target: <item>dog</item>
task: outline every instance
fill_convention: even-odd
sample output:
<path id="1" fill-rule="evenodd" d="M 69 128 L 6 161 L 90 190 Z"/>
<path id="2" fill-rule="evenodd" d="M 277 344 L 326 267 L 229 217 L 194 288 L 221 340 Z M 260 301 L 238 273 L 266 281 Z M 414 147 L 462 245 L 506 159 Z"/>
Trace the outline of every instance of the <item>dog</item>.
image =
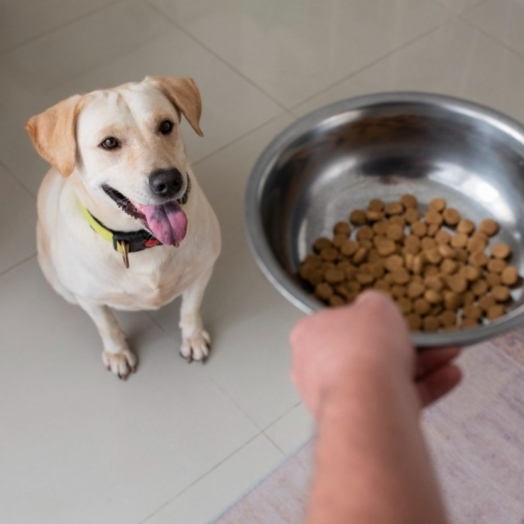
<path id="1" fill-rule="evenodd" d="M 189 361 L 205 361 L 209 354 L 210 338 L 202 323 L 200 308 L 205 290 L 221 248 L 220 230 L 217 218 L 191 170 L 180 128 L 182 115 L 200 137 L 201 97 L 195 82 L 189 77 L 147 77 L 141 82 L 124 84 L 115 88 L 70 97 L 28 120 L 26 128 L 37 151 L 51 166 L 39 189 L 37 200 L 37 241 L 38 259 L 42 272 L 53 289 L 66 300 L 83 308 L 96 325 L 103 344 L 102 358 L 106 368 L 124 380 L 137 369 L 137 359 L 128 346 L 112 310 L 151 310 L 159 308 L 181 295 L 180 325 L 182 336 L 181 355 Z"/>

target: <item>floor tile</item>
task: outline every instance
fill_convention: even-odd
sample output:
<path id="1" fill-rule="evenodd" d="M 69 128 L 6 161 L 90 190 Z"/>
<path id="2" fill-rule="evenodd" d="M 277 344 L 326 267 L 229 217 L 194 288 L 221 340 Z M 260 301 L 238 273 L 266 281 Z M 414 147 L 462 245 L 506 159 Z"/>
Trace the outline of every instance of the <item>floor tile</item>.
<path id="1" fill-rule="evenodd" d="M 4 20 L 9 20 L 8 24 L 2 24 L 2 30 L 0 34 L 0 52 L 12 48 L 82 16 L 88 13 L 115 2 L 115 0 L 92 0 L 88 2 L 81 0 L 47 0 L 43 2 L 35 2 L 31 0 L 0 0 L 0 11 Z"/>
<path id="2" fill-rule="evenodd" d="M 522 30 L 524 26 L 524 0 L 490 0 L 480 4 L 465 15 L 465 18 L 487 34 L 524 56 L 524 36 Z"/>
<path id="3" fill-rule="evenodd" d="M 5 169 L 0 165 L 0 274 L 36 253 L 36 202 Z"/>
<path id="4" fill-rule="evenodd" d="M 475 6 L 487 0 L 435 0 L 440 4 L 444 6 L 457 13 L 463 13 Z"/>
<path id="5" fill-rule="evenodd" d="M 285 455 L 290 455 L 295 452 L 314 436 L 315 432 L 315 424 L 313 418 L 303 403 L 295 407 L 288 413 L 265 430 L 265 433 L 277 447 L 285 453 Z"/>
<path id="6" fill-rule="evenodd" d="M 445 26 L 356 75 L 325 91 L 293 109 L 294 114 L 301 115 L 337 100 L 359 95 L 387 91 L 419 91 L 440 93 L 468 99 L 487 105 L 504 112 L 514 118 L 524 121 L 524 106 L 521 94 L 524 83 L 524 60 L 511 51 L 462 22 L 458 21 Z"/>
<path id="7" fill-rule="evenodd" d="M 428 0 L 355 0 L 351 2 L 332 0 L 321 2 L 294 0 L 282 3 L 278 0 L 247 4 L 241 0 L 215 0 L 212 6 L 204 0 L 185 1 L 181 0 L 151 0 L 155 5 L 225 60 L 286 106 L 290 107 L 444 22 L 448 12 L 436 3 Z"/>
<path id="8" fill-rule="evenodd" d="M 257 268 L 248 247 L 243 227 L 243 200 L 246 181 L 257 156 L 276 134 L 293 120 L 289 117 L 281 117 L 196 165 L 196 175 L 218 216 L 222 228 L 223 248 L 203 303 L 204 318 L 214 337 L 213 353 L 205 368 L 214 381 L 263 429 L 299 403 L 299 396 L 289 380 L 290 357 L 288 343 L 288 332 L 301 315 L 294 307 L 278 294 Z M 179 340 L 180 335 L 177 326 L 179 301 L 154 313 L 154 318 Z"/>
<path id="9" fill-rule="evenodd" d="M 177 347 L 142 313 L 119 315 L 120 320 L 140 359 L 139 372 L 124 383 L 106 372 L 100 358 L 100 342 L 93 325 L 83 311 L 66 303 L 51 290 L 41 275 L 34 259 L 0 277 L 0 331 L 2 338 L 0 357 L 0 414 L 2 420 L 0 458 L 0 521 L 12 524 L 35 522 L 46 524 L 138 523 L 256 436 L 256 428 L 209 379 L 201 366 L 189 366 L 177 356 Z"/>
<path id="10" fill-rule="evenodd" d="M 0 59 L 0 116 L 3 124 L 0 128 L 0 158 L 11 170 L 13 174 L 35 194 L 47 166 L 32 148 L 23 126 L 30 116 L 73 94 L 116 85 L 133 80 L 141 80 L 147 75 L 187 75 L 195 78 L 203 98 L 202 128 L 205 134 L 204 138 L 197 137 L 188 126 L 184 126 L 184 134 L 192 161 L 202 158 L 283 112 L 281 108 L 248 82 L 178 29 L 155 10 L 145 4 L 133 1 L 121 3 L 94 14 L 5 55 Z M 90 44 L 94 30 L 98 36 L 92 50 Z M 48 57 L 59 55 L 60 59 L 50 63 Z M 64 50 L 64 41 L 71 42 Z M 89 52 L 80 52 L 87 47 Z"/>
<path id="11" fill-rule="evenodd" d="M 170 503 L 150 518 L 146 519 L 143 524 L 174 524 L 178 523 L 205 524 L 213 520 L 243 495 L 263 477 L 276 468 L 283 461 L 283 455 L 271 442 L 267 437 L 260 435 L 218 466 Z"/>

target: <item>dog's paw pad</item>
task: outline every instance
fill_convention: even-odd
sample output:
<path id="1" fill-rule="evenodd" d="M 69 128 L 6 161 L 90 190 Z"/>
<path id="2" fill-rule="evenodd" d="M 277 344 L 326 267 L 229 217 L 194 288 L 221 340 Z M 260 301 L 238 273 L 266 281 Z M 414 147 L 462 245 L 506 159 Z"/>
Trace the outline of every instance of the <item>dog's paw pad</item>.
<path id="1" fill-rule="evenodd" d="M 184 338 L 180 351 L 181 356 L 185 358 L 190 364 L 193 360 L 198 361 L 205 362 L 209 355 L 210 349 L 210 344 L 211 340 L 209 334 L 205 331 L 203 331 L 197 336 L 189 338 Z"/>
<path id="2" fill-rule="evenodd" d="M 102 354 L 102 359 L 107 370 L 113 373 L 123 380 L 126 380 L 131 372 L 136 372 L 137 366 L 137 358 L 128 348 L 118 353 L 111 353 L 104 351 Z"/>

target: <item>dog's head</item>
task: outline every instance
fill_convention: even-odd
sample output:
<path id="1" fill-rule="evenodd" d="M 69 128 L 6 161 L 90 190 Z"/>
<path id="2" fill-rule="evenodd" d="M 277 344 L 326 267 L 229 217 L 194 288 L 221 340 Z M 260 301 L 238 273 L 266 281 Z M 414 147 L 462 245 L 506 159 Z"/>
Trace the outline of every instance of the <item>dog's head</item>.
<path id="1" fill-rule="evenodd" d="M 188 186 L 188 161 L 179 128 L 182 114 L 198 135 L 203 136 L 199 126 L 201 111 L 200 93 L 193 80 L 186 77 L 147 77 L 143 82 L 127 84 L 108 90 L 95 91 L 86 95 L 76 95 L 59 103 L 40 114 L 32 117 L 25 126 L 38 153 L 65 177 L 77 172 L 92 194 L 97 194 L 102 198 L 110 198 L 126 213 L 144 223 L 163 244 L 178 244 L 186 234 L 187 218 L 179 203 Z"/>

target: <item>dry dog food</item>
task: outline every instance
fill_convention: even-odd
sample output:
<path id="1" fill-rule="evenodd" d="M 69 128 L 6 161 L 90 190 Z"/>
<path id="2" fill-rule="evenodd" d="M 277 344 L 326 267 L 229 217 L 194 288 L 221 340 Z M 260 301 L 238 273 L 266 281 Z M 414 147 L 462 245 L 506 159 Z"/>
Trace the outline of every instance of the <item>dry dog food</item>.
<path id="1" fill-rule="evenodd" d="M 426 213 L 421 213 L 415 195 L 405 194 L 397 201 L 388 203 L 373 198 L 365 209 L 355 209 L 349 215 L 349 221 L 338 221 L 333 228 L 333 238 L 318 238 L 313 245 L 313 253 L 308 255 L 301 265 L 298 276 L 309 285 L 315 296 L 329 306 L 338 306 L 352 302 L 360 292 L 372 288 L 382 291 L 394 299 L 405 316 L 411 330 L 438 331 L 472 327 L 499 318 L 505 314 L 512 300 L 510 289 L 520 282 L 519 272 L 511 263 L 511 249 L 505 242 L 497 242 L 490 246 L 490 239 L 499 233 L 500 228 L 497 222 L 486 217 L 478 226 L 470 220 L 463 218 L 458 210 L 448 207 L 444 198 L 436 198 L 429 202 Z"/>

